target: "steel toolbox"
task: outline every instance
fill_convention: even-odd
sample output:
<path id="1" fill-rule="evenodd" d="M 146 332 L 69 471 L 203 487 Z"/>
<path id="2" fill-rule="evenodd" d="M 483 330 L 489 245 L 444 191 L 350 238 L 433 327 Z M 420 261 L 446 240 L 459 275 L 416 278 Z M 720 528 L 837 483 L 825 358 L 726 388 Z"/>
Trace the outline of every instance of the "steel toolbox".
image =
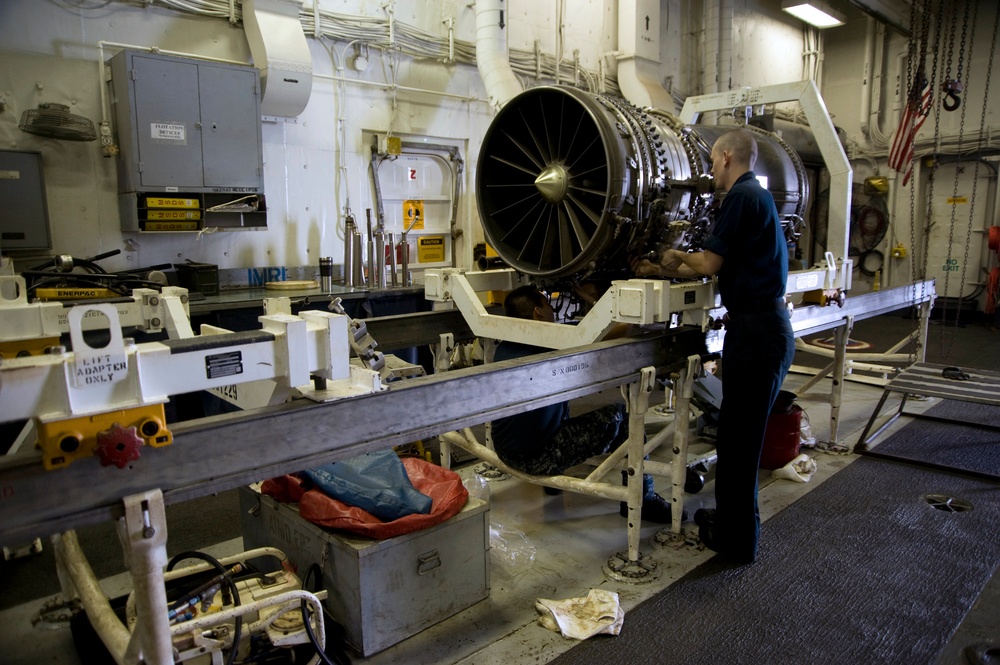
<path id="1" fill-rule="evenodd" d="M 365 657 L 387 648 L 471 606 L 489 596 L 489 511 L 487 502 L 470 497 L 460 513 L 443 523 L 424 530 L 385 540 L 375 540 L 346 533 L 328 531 L 301 518 L 295 504 L 282 504 L 247 487 L 240 489 L 240 499 L 245 548 L 273 546 L 284 551 L 301 577 L 314 562 L 321 566 L 323 587 L 330 593 L 324 603 L 331 616 L 344 627 L 346 641 Z"/>

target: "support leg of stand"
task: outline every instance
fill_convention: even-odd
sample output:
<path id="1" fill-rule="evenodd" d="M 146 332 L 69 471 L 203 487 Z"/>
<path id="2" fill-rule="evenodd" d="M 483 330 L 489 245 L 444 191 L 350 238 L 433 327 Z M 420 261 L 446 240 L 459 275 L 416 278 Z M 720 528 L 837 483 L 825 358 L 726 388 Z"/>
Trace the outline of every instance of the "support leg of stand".
<path id="1" fill-rule="evenodd" d="M 682 536 L 682 522 L 684 506 L 684 488 L 687 476 L 687 461 L 689 438 L 688 415 L 693 394 L 693 384 L 700 371 L 701 359 L 697 354 L 688 357 L 686 367 L 680 371 L 676 382 L 677 392 L 677 409 L 674 424 L 671 473 L 672 481 L 672 517 L 671 532 L 676 539 Z"/>
<path id="2" fill-rule="evenodd" d="M 853 328 L 853 316 L 848 315 L 845 319 L 845 323 L 835 330 L 835 347 L 833 384 L 831 390 L 831 405 L 830 436 L 826 444 L 821 446 L 824 450 L 839 452 L 846 452 L 848 447 L 838 442 L 839 428 L 839 419 L 843 396 L 846 372 L 846 363 L 847 359 L 846 346 Z"/>
<path id="3" fill-rule="evenodd" d="M 628 560 L 633 563 L 639 559 L 638 547 L 640 538 L 641 516 L 644 483 L 643 478 L 644 439 L 645 429 L 644 420 L 648 408 L 649 396 L 655 384 L 655 370 L 651 367 L 642 369 L 638 381 L 628 385 L 628 398 L 629 433 L 627 461 L 628 495 Z"/>
<path id="4" fill-rule="evenodd" d="M 167 563 L 166 547 L 167 531 L 162 493 L 158 490 L 129 496 L 124 498 L 125 516 L 120 527 L 120 535 L 131 575 L 136 603 L 137 623 L 126 653 L 127 662 L 134 662 L 128 656 L 141 654 L 143 661 L 146 665 L 172 665 L 174 661 L 169 623 L 167 617 L 167 602 L 163 571 Z"/>
<path id="5" fill-rule="evenodd" d="M 646 367 L 641 370 L 639 380 L 628 385 L 629 438 L 627 444 L 627 491 L 628 521 L 627 532 L 628 552 L 614 554 L 604 567 L 605 574 L 615 580 L 636 583 L 650 582 L 659 577 L 660 569 L 650 557 L 640 555 L 639 550 L 643 488 L 643 466 L 645 427 L 644 422 L 650 395 L 655 385 L 655 367 Z"/>
<path id="6" fill-rule="evenodd" d="M 877 418 L 879 416 L 890 391 L 885 390 L 876 408 L 868 422 L 865 429 L 854 448 L 854 452 L 860 453 L 867 452 L 870 448 L 869 443 L 873 441 L 878 437 L 903 414 L 903 410 L 909 395 L 907 393 L 903 393 L 901 401 L 896 412 L 871 435 L 868 434 L 870 430 Z"/>

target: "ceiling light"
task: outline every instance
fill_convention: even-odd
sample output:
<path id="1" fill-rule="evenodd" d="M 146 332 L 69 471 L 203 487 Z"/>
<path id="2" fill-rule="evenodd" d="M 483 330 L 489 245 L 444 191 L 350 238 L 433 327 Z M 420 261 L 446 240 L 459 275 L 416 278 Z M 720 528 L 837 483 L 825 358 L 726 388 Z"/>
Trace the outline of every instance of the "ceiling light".
<path id="1" fill-rule="evenodd" d="M 845 16 L 821 0 L 782 0 L 782 9 L 802 20 L 818 28 L 825 28 L 843 25 L 845 21 Z"/>

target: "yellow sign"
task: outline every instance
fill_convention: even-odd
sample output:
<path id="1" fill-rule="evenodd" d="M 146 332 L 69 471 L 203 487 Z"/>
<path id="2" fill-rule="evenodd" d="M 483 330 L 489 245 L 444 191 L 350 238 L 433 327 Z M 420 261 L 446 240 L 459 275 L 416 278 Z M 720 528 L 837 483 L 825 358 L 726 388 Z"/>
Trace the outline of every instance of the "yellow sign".
<path id="1" fill-rule="evenodd" d="M 417 245 L 417 259 L 419 263 L 433 263 L 445 261 L 445 236 L 427 236 L 418 238 Z"/>
<path id="2" fill-rule="evenodd" d="M 201 219 L 201 210 L 148 210 L 146 215 L 148 220 L 197 220 Z"/>
<path id="3" fill-rule="evenodd" d="M 948 203 L 953 205 L 963 203 L 968 203 L 968 198 L 963 196 L 957 197 L 949 197 L 947 200 Z"/>
<path id="4" fill-rule="evenodd" d="M 145 231 L 195 231 L 199 230 L 199 221 L 192 221 L 181 220 L 177 221 L 147 221 L 143 227 Z"/>
<path id="5" fill-rule="evenodd" d="M 147 196 L 145 205 L 149 208 L 200 208 L 200 203 L 199 199 L 168 197 L 161 197 Z"/>
<path id="6" fill-rule="evenodd" d="M 412 222 L 412 230 L 420 230 L 424 229 L 424 204 L 423 200 L 403 200 L 403 224 L 404 228 L 410 228 Z"/>
<path id="7" fill-rule="evenodd" d="M 36 297 L 41 300 L 72 300 L 98 298 L 111 298 L 120 296 L 121 294 L 105 288 L 86 288 L 64 287 L 51 287 L 49 288 L 37 288 L 35 292 Z"/>

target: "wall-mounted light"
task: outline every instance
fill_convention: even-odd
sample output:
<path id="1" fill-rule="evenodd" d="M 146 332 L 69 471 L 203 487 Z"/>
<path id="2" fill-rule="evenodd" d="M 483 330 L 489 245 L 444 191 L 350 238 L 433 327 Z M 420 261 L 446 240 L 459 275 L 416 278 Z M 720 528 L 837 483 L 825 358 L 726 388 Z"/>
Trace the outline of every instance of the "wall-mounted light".
<path id="1" fill-rule="evenodd" d="M 818 28 L 825 28 L 844 25 L 846 17 L 822 0 L 782 0 L 782 9 L 802 20 Z"/>

